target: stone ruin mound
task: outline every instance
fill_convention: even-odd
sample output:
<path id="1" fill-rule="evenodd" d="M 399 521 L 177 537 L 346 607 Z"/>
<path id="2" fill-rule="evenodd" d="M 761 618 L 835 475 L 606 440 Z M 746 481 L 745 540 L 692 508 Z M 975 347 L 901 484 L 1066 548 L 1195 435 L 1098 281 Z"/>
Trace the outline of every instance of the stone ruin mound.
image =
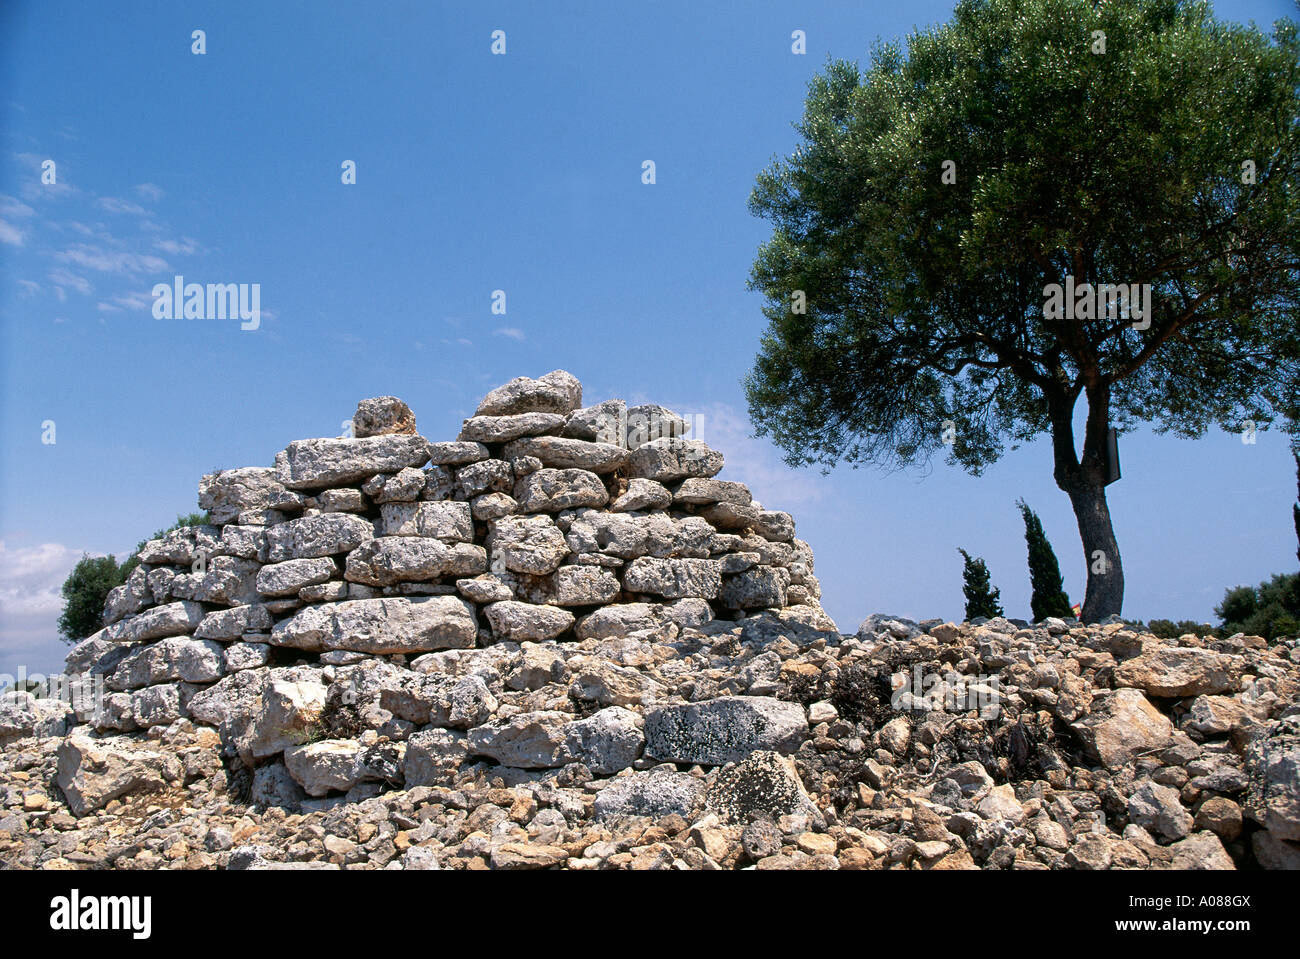
<path id="1" fill-rule="evenodd" d="M 191 717 L 221 724 L 205 691 L 228 675 L 272 665 L 348 666 L 373 657 L 396 658 L 400 666 L 422 654 L 511 643 L 676 635 L 680 629 L 767 612 L 789 622 L 833 632 L 836 626 L 820 607 L 812 553 L 787 513 L 763 508 L 742 483 L 716 479 L 724 456 L 687 435 L 688 421 L 665 407 L 612 400 L 584 408 L 580 381 L 558 369 L 536 380 L 522 376 L 488 393 L 453 442 L 432 442 L 417 433 L 413 411 L 395 396 L 362 400 L 346 437 L 296 440 L 275 457 L 275 466 L 228 469 L 202 477 L 198 505 L 210 513 L 211 525 L 184 528 L 147 543 L 138 555 L 141 564 L 107 597 L 103 627 L 69 655 L 69 673 L 102 673 L 110 695 L 91 722 L 101 731 L 133 732 Z M 263 760 L 284 743 L 254 751 Z"/>
<path id="2" fill-rule="evenodd" d="M 579 382 L 560 371 L 490 392 L 454 442 L 431 443 L 416 434 L 412 411 L 391 396 L 361 402 L 349 437 L 295 441 L 267 468 L 230 469 L 203 478 L 199 496 L 214 525 L 180 530 L 147 544 L 130 579 L 107 598 L 104 628 L 71 651 L 67 671 L 107 687 L 98 709 L 18 692 L 0 705 L 0 865 L 27 868 L 432 869 L 1163 869 L 1300 868 L 1300 643 L 1251 636 L 1159 638 L 1132 624 L 1016 623 L 1002 618 L 958 624 L 871 615 L 852 636 L 839 634 L 819 606 L 811 552 L 787 514 L 761 509 L 742 485 L 715 479 L 723 460 L 669 410 L 610 402 L 582 409 Z"/>

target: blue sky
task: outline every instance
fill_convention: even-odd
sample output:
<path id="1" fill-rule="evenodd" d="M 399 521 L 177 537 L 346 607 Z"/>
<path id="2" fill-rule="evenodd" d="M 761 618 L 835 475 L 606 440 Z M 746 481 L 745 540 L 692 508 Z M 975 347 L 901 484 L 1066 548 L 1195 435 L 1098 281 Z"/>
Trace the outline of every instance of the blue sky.
<path id="1" fill-rule="evenodd" d="M 59 585 L 82 552 L 124 554 L 142 537 L 195 507 L 199 476 L 216 468 L 267 464 L 291 439 L 337 434 L 361 397 L 394 393 L 412 405 L 425 436 L 452 439 L 483 393 L 509 378 L 567 368 L 583 381 L 587 400 L 657 401 L 700 418 L 701 436 L 729 457 L 723 477 L 747 481 L 765 506 L 790 510 L 816 553 L 826 608 L 846 632 L 872 611 L 961 619 L 959 545 L 985 557 L 1010 615 L 1028 616 L 1029 586 L 1017 496 L 1035 506 L 1058 553 L 1072 600 L 1081 600 L 1086 572 L 1071 509 L 1051 479 L 1051 451 L 1043 441 L 1011 453 L 978 480 L 936 461 L 930 472 L 789 471 L 768 441 L 750 438 L 741 384 L 765 327 L 759 295 L 745 290 L 750 264 L 770 228 L 745 210 L 756 173 L 793 149 L 807 82 L 829 56 L 864 60 L 872 42 L 949 18 L 952 3 L 393 3 L 10 3 L 0 9 L 0 673 L 54 670 L 66 649 L 55 639 Z M 1127 576 L 1126 616 L 1207 619 L 1225 587 L 1295 568 L 1294 467 L 1281 436 L 1261 433 L 1253 446 L 1224 433 L 1189 442 L 1140 432 L 1123 440 L 1124 479 L 1109 491 Z M 178 274 L 200 283 L 260 283 L 262 327 L 244 332 L 237 320 L 154 320 L 150 290 Z M 1218 16 L 1265 25 L 1296 12 L 1289 1 L 1219 2 Z M 505 30 L 507 55 L 491 55 L 491 33 Z M 55 160 L 57 184 L 41 184 L 41 162 Z M 343 161 L 356 161 L 357 184 L 340 183 Z M 807 54 L 791 53 L 793 30 L 806 31 Z M 506 291 L 506 315 L 491 313 L 492 291 Z M 193 30 L 206 31 L 206 54 L 191 54 Z M 642 161 L 654 160 L 657 183 L 642 184 Z M 44 421 L 55 421 L 55 444 L 41 443 Z"/>

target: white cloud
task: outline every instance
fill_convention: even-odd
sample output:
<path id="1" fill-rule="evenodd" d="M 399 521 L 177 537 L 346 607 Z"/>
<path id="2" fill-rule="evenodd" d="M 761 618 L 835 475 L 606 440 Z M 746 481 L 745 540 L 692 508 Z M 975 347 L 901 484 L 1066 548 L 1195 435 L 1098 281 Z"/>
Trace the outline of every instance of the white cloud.
<path id="1" fill-rule="evenodd" d="M 61 290 L 65 288 L 70 288 L 84 295 L 89 295 L 93 289 L 92 284 L 84 278 L 67 270 L 60 268 L 56 268 L 47 274 L 48 278 Z M 60 300 L 63 301 L 63 295 L 60 295 Z"/>
<path id="2" fill-rule="evenodd" d="M 0 539 L 0 671 L 14 673 L 20 664 L 30 672 L 42 672 L 57 669 L 68 649 L 58 637 L 57 622 L 64 606 L 60 587 L 83 552 L 54 542 L 11 550 Z"/>
<path id="3" fill-rule="evenodd" d="M 526 341 L 526 334 L 520 329 L 512 327 L 504 327 L 493 330 L 493 335 L 505 337 L 521 342 Z"/>
<path id="4" fill-rule="evenodd" d="M 173 255 L 186 255 L 194 253 L 200 248 L 197 241 L 188 237 L 184 237 L 178 240 L 167 239 L 155 241 L 155 247 Z"/>
<path id="5" fill-rule="evenodd" d="M 148 200 L 156 202 L 162 199 L 165 195 L 164 189 L 155 184 L 146 182 L 136 186 L 135 189 L 138 194 Z"/>
<path id="6" fill-rule="evenodd" d="M 78 244 L 67 250 L 57 254 L 55 259 L 103 272 L 122 274 L 134 274 L 144 272 L 160 272 L 169 269 L 166 260 L 150 255 L 133 253 L 125 251 L 113 251 L 85 244 Z"/>
<path id="7" fill-rule="evenodd" d="M 151 295 L 137 292 L 131 292 L 124 294 L 119 294 L 110 298 L 108 302 L 99 302 L 96 308 L 102 312 L 143 311 L 151 312 L 155 301 Z"/>
<path id="8" fill-rule="evenodd" d="M 19 279 L 17 282 L 22 291 L 23 297 L 29 297 L 38 292 L 40 288 L 38 283 L 28 280 Z"/>
<path id="9" fill-rule="evenodd" d="M 146 210 L 138 205 L 112 196 L 100 198 L 97 202 L 98 206 L 108 212 L 116 214 L 145 215 Z"/>
<path id="10" fill-rule="evenodd" d="M 7 217 L 26 217 L 34 214 L 33 208 L 19 201 L 12 196 L 0 194 L 0 215 Z"/>
<path id="11" fill-rule="evenodd" d="M 0 219 L 0 242 L 15 246 L 23 246 L 25 234 L 4 220 Z"/>

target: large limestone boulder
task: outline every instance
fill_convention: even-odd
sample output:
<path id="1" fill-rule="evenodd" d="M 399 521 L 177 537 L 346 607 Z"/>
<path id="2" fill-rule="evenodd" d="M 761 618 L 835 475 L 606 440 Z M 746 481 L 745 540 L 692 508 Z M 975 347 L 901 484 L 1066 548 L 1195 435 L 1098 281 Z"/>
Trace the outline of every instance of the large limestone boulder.
<path id="1" fill-rule="evenodd" d="M 793 753 L 809 735 L 807 721 L 802 707 L 798 704 L 763 697 L 737 696 L 686 704 L 665 706 L 647 711 L 645 721 L 648 756 L 668 762 L 714 765 L 741 761 L 755 751 L 768 750 L 786 754 Z"/>
<path id="2" fill-rule="evenodd" d="M 405 434 L 385 435 L 332 439 L 326 438 L 299 440 L 291 443 L 277 458 L 277 480 L 289 490 L 325 489 L 347 485 L 368 479 L 379 473 L 394 473 L 405 467 L 420 467 L 429 462 L 430 455 L 427 440 L 417 435 Z"/>
<path id="3" fill-rule="evenodd" d="M 1126 660 L 1116 667 L 1114 675 L 1117 684 L 1143 690 L 1148 695 L 1160 697 L 1184 697 L 1235 691 L 1240 673 L 1239 657 L 1199 648 L 1182 648 L 1159 644 L 1145 649 L 1139 656 Z"/>
<path id="4" fill-rule="evenodd" d="M 271 644 L 318 652 L 343 650 L 379 655 L 422 652 L 434 650 L 472 647 L 477 635 L 477 621 L 473 606 L 456 596 L 433 596 L 421 598 L 384 598 L 353 600 L 307 607 L 275 626 L 270 635 Z"/>
<path id="5" fill-rule="evenodd" d="M 1094 699 L 1089 715 L 1072 725 L 1091 759 L 1113 769 L 1123 765 L 1142 753 L 1151 752 L 1169 744 L 1173 731 L 1172 723 L 1150 703 L 1138 689 L 1124 687 L 1115 690 L 1111 695 Z"/>
<path id="6" fill-rule="evenodd" d="M 406 403 L 394 396 L 383 396 L 361 400 L 352 419 L 353 436 L 359 438 L 398 434 L 416 434 L 415 415 Z"/>
<path id="7" fill-rule="evenodd" d="M 475 416 L 502 416 L 533 412 L 566 414 L 581 407 L 582 387 L 577 378 L 565 371 L 555 370 L 538 379 L 519 377 L 487 394 L 476 409 Z"/>
<path id="8" fill-rule="evenodd" d="M 1300 841 L 1300 715 L 1291 715 L 1270 725 L 1264 734 L 1255 738 L 1247 748 L 1245 767 L 1250 783 L 1245 810 L 1248 815 L 1267 829 L 1276 840 Z"/>
<path id="9" fill-rule="evenodd" d="M 133 793 L 161 789 L 178 781 L 183 774 L 183 767 L 176 755 L 160 749 L 147 748 L 124 739 L 116 738 L 97 740 L 86 736 L 72 735 L 59 746 L 57 757 L 57 781 L 73 814 L 79 818 L 104 806 L 113 800 Z"/>

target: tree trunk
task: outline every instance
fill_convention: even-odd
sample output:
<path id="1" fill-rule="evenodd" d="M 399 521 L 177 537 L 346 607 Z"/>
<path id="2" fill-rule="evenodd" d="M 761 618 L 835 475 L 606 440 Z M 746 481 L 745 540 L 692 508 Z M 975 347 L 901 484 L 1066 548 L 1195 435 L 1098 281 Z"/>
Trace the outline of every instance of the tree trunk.
<path id="1" fill-rule="evenodd" d="M 1118 615 L 1122 608 L 1124 581 L 1119 549 L 1114 534 L 1103 485 L 1089 483 L 1067 490 L 1076 516 L 1088 569 L 1086 594 L 1082 607 L 1081 618 L 1084 623 L 1093 623 L 1113 614 Z"/>
<path id="2" fill-rule="evenodd" d="M 1122 562 L 1105 495 L 1109 424 L 1109 386 L 1103 384 L 1087 389 L 1088 413 L 1082 459 L 1075 452 L 1072 417 L 1073 401 L 1059 400 L 1051 404 L 1055 468 L 1054 477 L 1058 485 L 1070 498 L 1080 533 L 1088 575 L 1086 593 L 1081 612 L 1082 622 L 1092 623 L 1121 612 L 1124 588 Z"/>

